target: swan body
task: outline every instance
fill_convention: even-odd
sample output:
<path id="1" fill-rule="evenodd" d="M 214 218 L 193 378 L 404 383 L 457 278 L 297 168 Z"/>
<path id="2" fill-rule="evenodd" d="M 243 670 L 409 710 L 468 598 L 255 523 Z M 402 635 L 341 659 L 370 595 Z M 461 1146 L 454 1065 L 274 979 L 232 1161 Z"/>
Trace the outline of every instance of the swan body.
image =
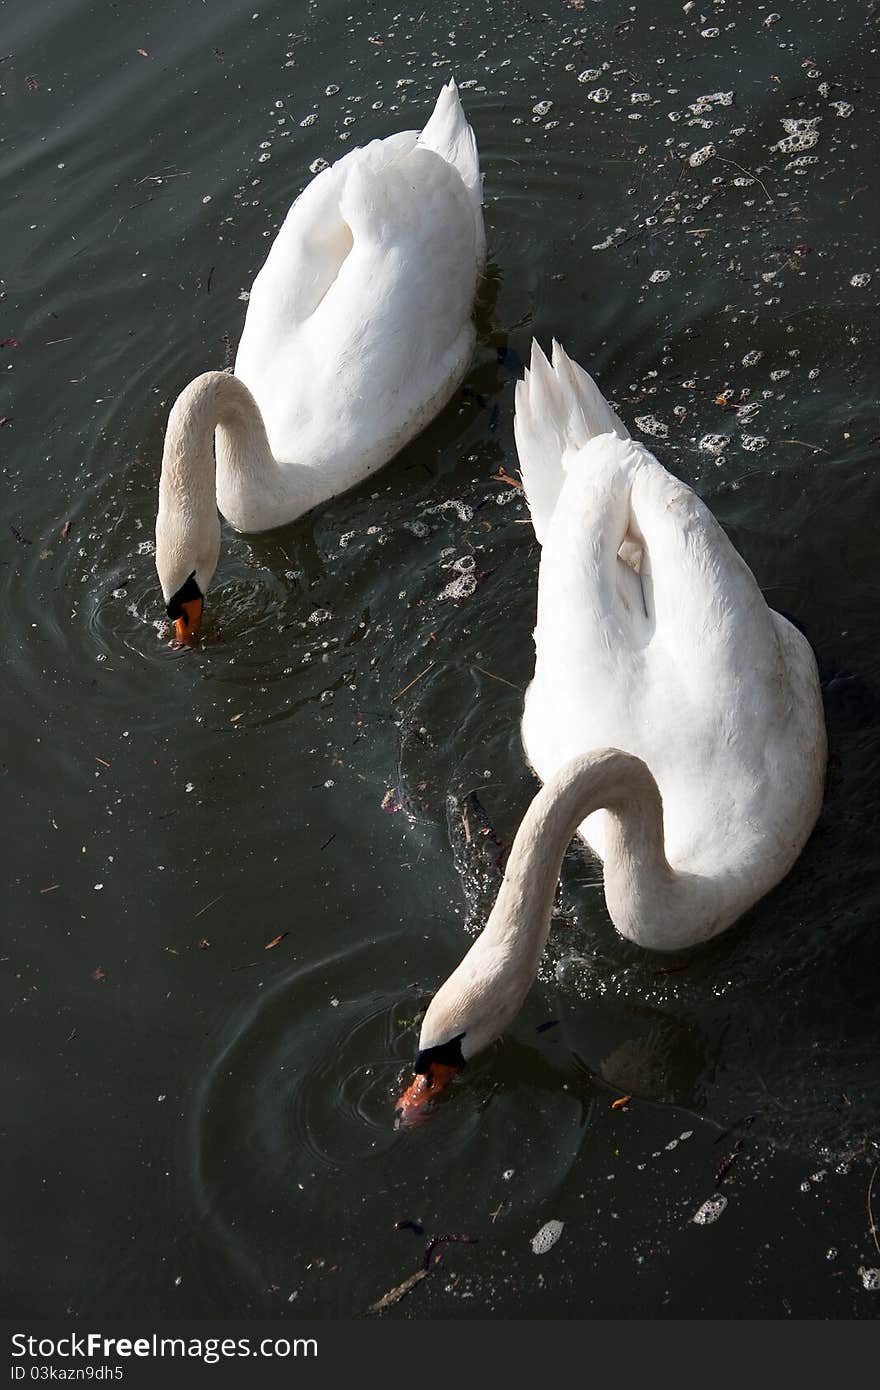
<path id="1" fill-rule="evenodd" d="M 168 606 L 190 577 L 204 596 L 220 553 L 217 508 L 238 531 L 260 531 L 288 523 L 321 502 L 351 488 L 384 464 L 442 408 L 462 381 L 476 341 L 471 311 L 484 256 L 481 181 L 475 137 L 463 113 L 454 81 L 443 90 L 424 130 L 403 132 L 354 150 L 316 176 L 293 204 L 252 287 L 233 375 L 207 372 L 187 386 L 171 410 L 166 435 L 157 524 L 157 569 Z"/>
<path id="2" fill-rule="evenodd" d="M 423 1021 L 415 1079 L 398 1104 L 398 1115 L 409 1124 L 466 1060 L 500 1035 L 517 1014 L 537 971 L 549 929 L 556 885 L 566 847 L 578 832 L 604 861 L 606 907 L 620 934 L 647 948 L 676 951 L 705 941 L 727 928 L 789 871 L 814 826 L 822 801 L 827 749 L 816 661 L 804 635 L 766 605 L 754 577 L 703 503 L 629 435 L 590 377 L 554 343 L 552 364 L 534 343 L 530 368 L 517 388 L 515 432 L 524 488 L 542 550 L 539 571 L 535 674 L 525 699 L 522 734 L 529 761 L 544 783 L 517 831 L 497 900 L 482 933 L 431 1002 Z"/>
<path id="3" fill-rule="evenodd" d="M 827 752 L 823 710 L 815 658 L 803 633 L 768 607 L 751 572 L 702 501 L 629 435 L 590 377 L 555 344 L 552 365 L 534 343 L 530 369 L 517 388 L 515 430 L 524 486 L 542 550 L 539 573 L 535 674 L 526 696 L 521 732 L 529 761 L 543 781 L 574 756 L 592 749 L 618 748 L 643 760 L 660 790 L 664 852 L 679 885 L 666 911 L 660 902 L 619 905 L 611 914 L 621 934 L 647 947 L 677 949 L 706 940 L 727 927 L 788 873 L 815 824 L 822 800 Z M 608 815 L 596 809 L 580 825 L 580 833 L 605 862 L 608 887 Z"/>

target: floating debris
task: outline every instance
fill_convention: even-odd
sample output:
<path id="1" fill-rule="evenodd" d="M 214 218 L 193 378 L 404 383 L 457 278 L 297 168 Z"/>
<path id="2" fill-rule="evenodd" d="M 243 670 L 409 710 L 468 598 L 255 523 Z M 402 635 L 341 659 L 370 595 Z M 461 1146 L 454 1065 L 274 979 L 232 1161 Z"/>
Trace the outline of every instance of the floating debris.
<path id="1" fill-rule="evenodd" d="M 410 1292 L 417 1284 L 428 1276 L 429 1271 L 421 1267 L 400 1284 L 390 1290 L 378 1300 L 369 1306 L 368 1312 L 380 1312 L 398 1302 Z"/>
<path id="2" fill-rule="evenodd" d="M 634 422 L 637 428 L 643 433 L 659 438 L 667 439 L 669 432 L 669 427 L 663 422 L 659 420 L 653 415 L 636 417 Z"/>
<path id="3" fill-rule="evenodd" d="M 860 1266 L 858 1272 L 864 1289 L 868 1291 L 880 1291 L 880 1269 Z"/>
<path id="4" fill-rule="evenodd" d="M 822 117 L 813 118 L 783 118 L 781 122 L 786 133 L 786 137 L 769 147 L 771 151 L 778 151 L 784 153 L 792 153 L 809 149 L 818 143 L 819 137 L 819 131 L 815 128 Z"/>
<path id="5" fill-rule="evenodd" d="M 716 1186 L 719 1186 L 726 1178 L 737 1160 L 745 1142 L 741 1137 L 737 1141 L 732 1151 L 722 1159 L 718 1166 L 715 1176 Z"/>
<path id="6" fill-rule="evenodd" d="M 699 446 L 700 450 L 714 454 L 719 454 L 726 448 L 729 442 L 729 437 L 718 434 L 707 434 L 700 439 Z"/>
<path id="7" fill-rule="evenodd" d="M 693 152 L 688 158 L 688 164 L 692 167 L 699 167 L 717 154 L 716 146 L 711 143 Z"/>
<path id="8" fill-rule="evenodd" d="M 477 590 L 477 579 L 471 572 L 460 575 L 444 587 L 438 595 L 439 599 L 449 599 L 460 601 L 469 597 Z"/>
<path id="9" fill-rule="evenodd" d="M 732 106 L 734 101 L 734 90 L 724 92 L 717 92 L 700 96 L 688 108 L 694 115 L 701 115 L 711 111 L 713 106 Z"/>
<path id="10" fill-rule="evenodd" d="M 691 1223 L 703 1226 L 713 1224 L 722 1215 L 728 1204 L 728 1199 L 724 1196 L 719 1194 L 703 1203 L 694 1214 L 691 1219 Z"/>
<path id="11" fill-rule="evenodd" d="M 547 1253 L 558 1241 L 564 1228 L 564 1222 L 555 1219 L 547 1221 L 539 1230 L 531 1240 L 531 1247 L 534 1254 L 539 1255 Z"/>
<path id="12" fill-rule="evenodd" d="M 398 1230 L 411 1230 L 415 1234 L 420 1236 L 424 1234 L 424 1226 L 414 1220 L 408 1219 L 399 1220 L 394 1223 L 394 1228 Z"/>

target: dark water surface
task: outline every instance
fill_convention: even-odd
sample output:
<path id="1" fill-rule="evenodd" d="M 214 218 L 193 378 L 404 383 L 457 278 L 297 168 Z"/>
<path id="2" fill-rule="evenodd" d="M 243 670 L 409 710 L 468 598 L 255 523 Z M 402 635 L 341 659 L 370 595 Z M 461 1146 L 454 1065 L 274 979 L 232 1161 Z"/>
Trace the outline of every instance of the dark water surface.
<path id="1" fill-rule="evenodd" d="M 880 1141 L 877 836 L 880 691 L 876 515 L 880 514 L 877 413 L 876 5 L 834 0 L 766 5 L 572 0 L 537 10 L 499 0 L 445 6 L 61 1 L 6 6 L 1 44 L 0 453 L 5 483 L 0 561 L 6 622 L 2 656 L 8 915 L 3 951 L 3 1305 L 8 1314 L 353 1316 L 418 1266 L 424 1245 L 395 1221 L 480 1237 L 456 1248 L 391 1316 L 877 1316 L 867 1192 Z M 598 866 L 573 846 L 542 974 L 510 1036 L 474 1065 L 428 1125 L 395 1133 L 392 1100 L 416 1045 L 418 1013 L 484 918 L 499 879 L 492 836 L 466 835 L 462 808 L 472 790 L 501 841 L 508 842 L 535 787 L 518 742 L 522 692 L 530 677 L 538 553 L 520 496 L 491 475 L 514 470 L 512 391 L 532 335 L 557 336 L 611 397 L 660 454 L 714 508 L 775 606 L 802 622 L 823 664 L 831 747 L 827 802 L 817 831 L 791 877 L 720 942 L 670 963 L 620 941 L 605 914 Z M 225 536 L 201 651 L 169 652 L 151 549 L 166 410 L 189 377 L 232 360 L 248 287 L 312 162 L 423 121 L 449 75 L 460 81 L 484 167 L 490 269 L 480 308 L 480 343 L 465 388 L 426 433 L 368 485 L 271 536 Z M 779 151 L 783 119 L 817 119 L 818 143 Z M 558 1245 L 538 1258 L 529 1241 L 548 1218 L 566 1223 Z M 477 590 L 458 604 L 442 592 L 473 560 Z M 728 1204 L 713 1225 L 690 1219 L 718 1191 Z"/>

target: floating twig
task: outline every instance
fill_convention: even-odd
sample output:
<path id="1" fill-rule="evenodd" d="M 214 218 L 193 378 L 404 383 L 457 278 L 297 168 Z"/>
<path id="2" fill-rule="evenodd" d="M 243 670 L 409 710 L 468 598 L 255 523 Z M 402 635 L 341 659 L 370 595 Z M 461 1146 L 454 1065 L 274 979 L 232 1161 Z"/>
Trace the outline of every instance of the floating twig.
<path id="1" fill-rule="evenodd" d="M 817 452 L 822 452 L 826 453 L 829 451 L 821 446 L 817 446 L 808 442 L 797 439 L 784 439 L 780 441 L 782 444 L 802 446 Z"/>
<path id="2" fill-rule="evenodd" d="M 397 700 L 406 693 L 436 665 L 436 661 L 432 661 L 428 666 L 399 691 L 391 697 L 392 702 Z"/>
<path id="3" fill-rule="evenodd" d="M 472 1244 L 477 1243 L 478 1237 L 461 1234 L 442 1234 L 429 1237 L 427 1242 L 422 1266 L 400 1284 L 390 1290 L 368 1308 L 368 1312 L 380 1312 L 397 1303 L 410 1292 L 416 1285 L 427 1277 L 431 1269 L 431 1259 L 435 1248 L 438 1244 L 453 1243 Z M 418 1223 L 411 1221 L 395 1222 L 396 1229 L 411 1229 L 417 1234 L 423 1233 L 423 1229 Z"/>
<path id="4" fill-rule="evenodd" d="M 505 684 L 521 693 L 523 688 L 496 674 L 474 663 L 469 663 L 472 669 L 476 670 L 490 678 Z"/>
<path id="5" fill-rule="evenodd" d="M 716 155 L 712 157 L 723 163 L 731 165 L 756 181 L 763 190 L 767 198 L 771 203 L 775 201 L 769 193 L 765 185 L 754 173 L 735 161 Z"/>
<path id="6" fill-rule="evenodd" d="M 503 466 L 499 466 L 498 472 L 491 475 L 492 480 L 501 482 L 521 491 L 523 490 L 523 483 L 507 474 Z"/>
<path id="7" fill-rule="evenodd" d="M 726 1157 L 722 1159 L 716 1171 L 715 1178 L 716 1187 L 720 1185 L 725 1180 L 734 1164 L 736 1162 L 745 1142 L 743 1138 L 739 1138 L 736 1143 L 733 1149 Z"/>
<path id="8" fill-rule="evenodd" d="M 194 915 L 194 920 L 198 919 L 202 915 L 218 902 L 225 895 L 221 893 L 207 904 Z"/>
<path id="9" fill-rule="evenodd" d="M 368 1312 L 380 1312 L 400 1301 L 405 1296 L 421 1281 L 427 1277 L 429 1271 L 424 1268 L 420 1268 L 400 1284 L 390 1290 L 378 1300 L 369 1306 Z"/>

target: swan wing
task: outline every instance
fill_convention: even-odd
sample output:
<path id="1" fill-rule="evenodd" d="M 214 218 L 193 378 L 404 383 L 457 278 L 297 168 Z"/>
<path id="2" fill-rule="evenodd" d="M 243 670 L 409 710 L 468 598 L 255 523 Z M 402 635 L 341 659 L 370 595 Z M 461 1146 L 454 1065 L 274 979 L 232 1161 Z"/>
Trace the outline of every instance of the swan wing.
<path id="1" fill-rule="evenodd" d="M 591 395 L 582 409 L 571 409 L 564 425 L 540 423 L 556 461 L 554 483 L 535 494 L 544 532 L 539 581 L 535 676 L 526 701 L 522 732 L 530 761 L 544 780 L 569 756 L 608 745 L 636 754 L 648 764 L 662 792 L 668 856 L 698 866 L 769 861 L 800 845 L 818 810 L 825 762 L 824 726 L 814 658 L 805 638 L 767 607 L 753 575 L 706 506 L 641 445 L 609 431 L 575 447 L 588 422 Z M 602 817 L 598 812 L 582 829 L 601 854 Z"/>
<path id="2" fill-rule="evenodd" d="M 482 213 L 474 206 L 475 150 L 460 130 L 455 142 L 455 113 L 473 140 L 455 91 L 446 87 L 424 133 L 406 132 L 354 151 L 315 178 L 293 206 L 253 287 L 235 370 L 252 391 L 262 411 L 274 455 L 282 462 L 295 460 L 331 470 L 333 491 L 340 491 L 385 461 L 443 405 L 466 369 L 475 337 L 471 316 L 481 256 Z M 445 130 L 455 162 L 433 147 Z"/>

